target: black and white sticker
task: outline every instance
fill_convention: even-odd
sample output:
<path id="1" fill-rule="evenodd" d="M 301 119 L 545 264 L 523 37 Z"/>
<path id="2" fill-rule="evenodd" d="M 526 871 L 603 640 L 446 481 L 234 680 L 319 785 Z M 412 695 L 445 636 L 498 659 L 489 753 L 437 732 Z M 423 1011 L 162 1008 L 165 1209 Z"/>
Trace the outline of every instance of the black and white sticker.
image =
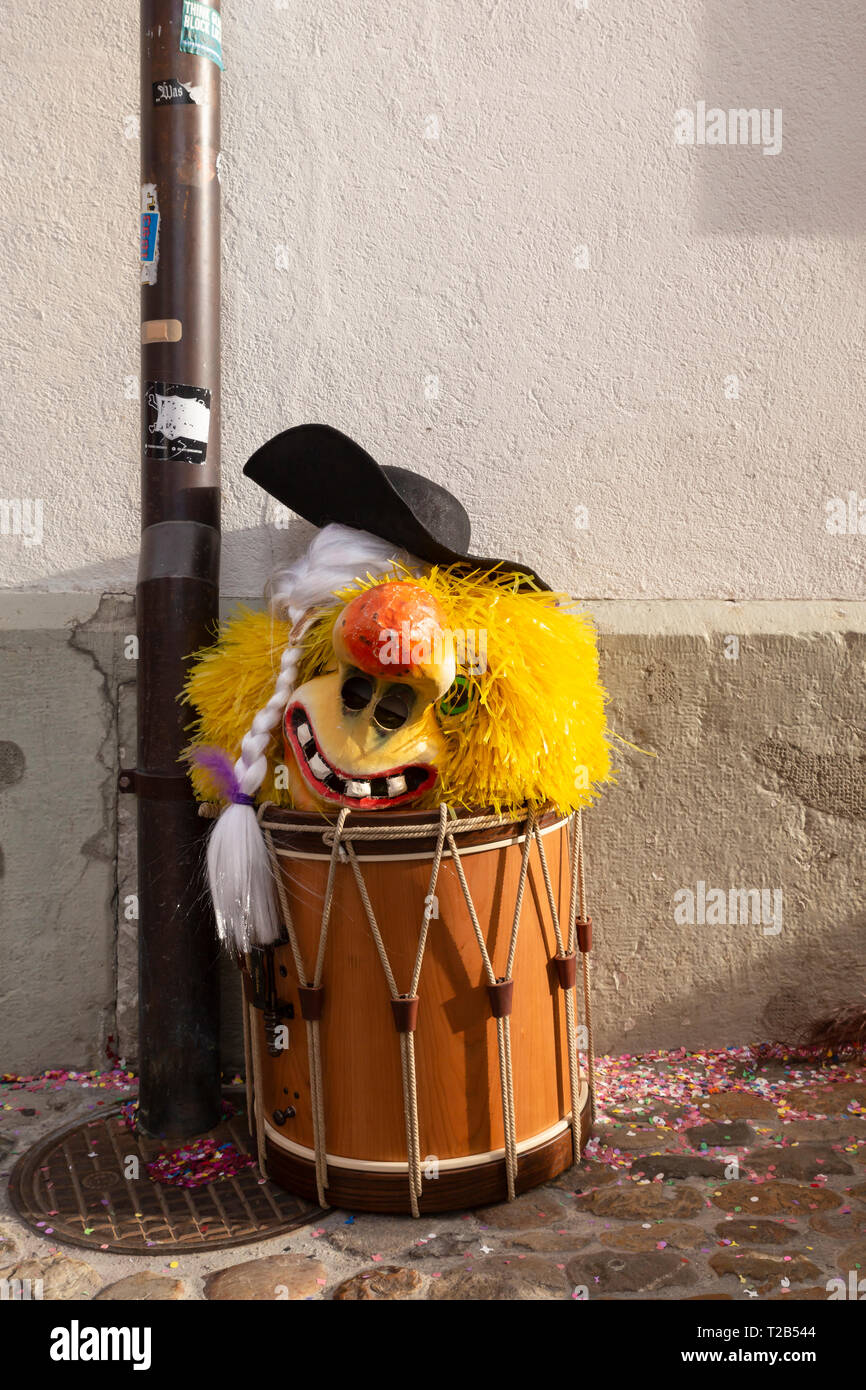
<path id="1" fill-rule="evenodd" d="M 187 82 L 183 83 L 173 77 L 152 84 L 154 106 L 176 105 L 183 104 L 204 104 L 204 87 Z"/>
<path id="2" fill-rule="evenodd" d="M 146 457 L 166 461 L 180 461 L 203 465 L 206 460 L 210 416 L 211 394 L 210 389 L 169 382 L 157 381 L 146 384 L 146 427 L 144 450 Z"/>

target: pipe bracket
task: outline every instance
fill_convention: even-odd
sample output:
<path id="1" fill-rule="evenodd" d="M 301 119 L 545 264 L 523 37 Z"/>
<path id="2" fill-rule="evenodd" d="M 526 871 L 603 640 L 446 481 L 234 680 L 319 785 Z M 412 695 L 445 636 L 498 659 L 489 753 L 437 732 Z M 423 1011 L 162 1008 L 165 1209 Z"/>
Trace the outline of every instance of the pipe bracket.
<path id="1" fill-rule="evenodd" d="M 117 785 L 120 792 L 150 799 L 178 801 L 194 799 L 195 795 L 190 781 L 186 773 L 169 774 L 151 773 L 132 768 L 122 768 L 119 773 Z"/>

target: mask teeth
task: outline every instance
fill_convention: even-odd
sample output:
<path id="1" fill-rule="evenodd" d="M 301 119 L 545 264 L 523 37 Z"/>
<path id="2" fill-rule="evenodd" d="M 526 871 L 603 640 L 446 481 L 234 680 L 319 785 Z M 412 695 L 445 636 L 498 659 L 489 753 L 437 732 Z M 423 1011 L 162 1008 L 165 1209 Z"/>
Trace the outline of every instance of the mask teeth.
<path id="1" fill-rule="evenodd" d="M 317 780 L 339 796 L 351 799 L 360 799 L 372 797 L 391 799 L 405 795 L 408 790 L 414 790 L 415 786 L 410 787 L 407 777 L 416 785 L 420 785 L 426 775 L 425 769 L 409 767 L 406 774 L 401 773 L 368 781 L 359 779 L 346 779 L 332 769 L 320 752 L 309 724 L 299 713 L 293 727 L 306 763 Z"/>
<path id="2" fill-rule="evenodd" d="M 314 752 L 311 757 L 304 751 L 310 768 L 319 781 L 323 781 L 327 778 L 331 770 L 327 764 L 321 757 L 318 752 Z"/>

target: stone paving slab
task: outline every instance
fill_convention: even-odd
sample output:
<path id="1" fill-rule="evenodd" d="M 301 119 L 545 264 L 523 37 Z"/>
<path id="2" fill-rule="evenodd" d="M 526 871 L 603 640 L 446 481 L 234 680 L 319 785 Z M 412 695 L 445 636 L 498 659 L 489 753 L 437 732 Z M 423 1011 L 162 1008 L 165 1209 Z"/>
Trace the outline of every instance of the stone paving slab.
<path id="1" fill-rule="evenodd" d="M 599 1120 L 583 1161 L 556 1180 L 505 1205 L 433 1217 L 376 1216 L 331 1210 L 316 1224 L 245 1247 L 186 1255 L 125 1256 L 58 1246 L 50 1235 L 26 1228 L 11 1211 L 4 1185 L 0 1205 L 0 1278 L 42 1280 L 44 1297 L 55 1299 L 254 1299 L 392 1301 L 406 1300 L 693 1299 L 826 1299 L 866 1277 L 866 1068 L 852 1063 L 820 1067 L 774 1060 L 749 1068 L 738 1053 L 645 1059 L 601 1059 Z M 120 1098 L 67 1081 L 53 1090 L 0 1089 L 1 1176 L 7 1175 L 18 1153 L 56 1127 Z"/>

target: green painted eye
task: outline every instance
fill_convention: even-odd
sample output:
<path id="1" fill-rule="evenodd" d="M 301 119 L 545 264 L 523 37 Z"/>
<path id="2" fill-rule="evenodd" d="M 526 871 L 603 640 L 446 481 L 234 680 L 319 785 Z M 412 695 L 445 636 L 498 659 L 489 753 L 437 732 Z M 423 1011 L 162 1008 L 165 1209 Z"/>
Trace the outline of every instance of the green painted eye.
<path id="1" fill-rule="evenodd" d="M 468 677 L 464 675 L 457 675 L 450 689 L 442 699 L 439 706 L 440 712 L 445 716 L 452 716 L 461 714 L 466 712 L 470 703 L 470 685 Z"/>

